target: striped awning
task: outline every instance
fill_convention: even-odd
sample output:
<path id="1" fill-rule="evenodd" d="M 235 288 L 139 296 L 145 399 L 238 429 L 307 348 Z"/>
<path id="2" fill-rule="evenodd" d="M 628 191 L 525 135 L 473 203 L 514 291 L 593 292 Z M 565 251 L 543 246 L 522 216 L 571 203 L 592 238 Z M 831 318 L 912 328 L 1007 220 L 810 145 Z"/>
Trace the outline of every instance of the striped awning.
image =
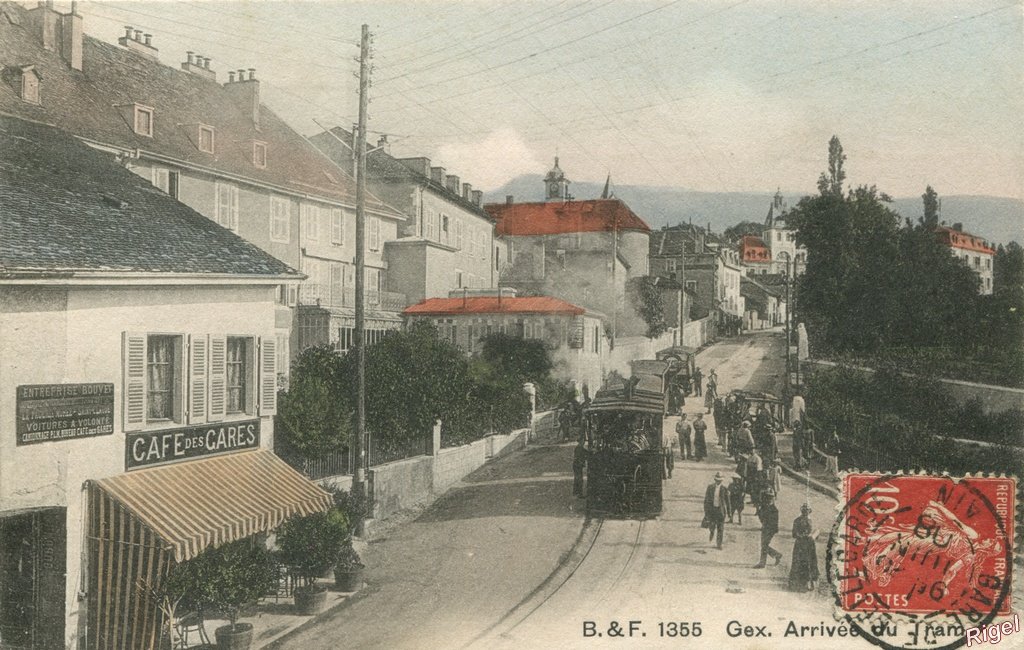
<path id="1" fill-rule="evenodd" d="M 95 481 L 96 485 L 157 537 L 173 554 L 175 561 L 182 562 L 194 557 L 205 549 L 274 529 L 291 517 L 329 510 L 333 503 L 331 495 L 306 478 L 267 449 L 229 454 L 127 473 Z"/>

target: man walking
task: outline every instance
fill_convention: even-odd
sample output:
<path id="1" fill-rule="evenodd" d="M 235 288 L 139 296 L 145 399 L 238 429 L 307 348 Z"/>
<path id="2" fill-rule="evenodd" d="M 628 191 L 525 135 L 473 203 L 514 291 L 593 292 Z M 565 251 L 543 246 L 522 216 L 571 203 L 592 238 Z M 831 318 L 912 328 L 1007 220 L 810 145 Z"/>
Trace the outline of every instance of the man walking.
<path id="1" fill-rule="evenodd" d="M 836 478 L 839 476 L 838 463 L 838 459 L 841 449 L 840 441 L 838 435 L 837 430 L 833 429 L 831 436 L 827 440 L 825 444 L 826 462 L 826 470 L 830 476 Z"/>
<path id="2" fill-rule="evenodd" d="M 725 518 L 728 512 L 728 493 L 726 487 L 722 484 L 723 476 L 720 472 L 716 472 L 713 483 L 708 485 L 705 496 L 704 505 L 704 516 L 709 532 L 709 541 L 716 538 L 716 545 L 718 549 L 722 549 Z"/>
<path id="3" fill-rule="evenodd" d="M 696 366 L 693 376 L 692 376 L 694 396 L 702 396 L 702 385 L 703 375 L 700 368 Z"/>
<path id="4" fill-rule="evenodd" d="M 762 523 L 761 536 L 761 549 L 760 562 L 753 568 L 765 568 L 768 556 L 772 557 L 776 566 L 782 559 L 782 554 L 770 546 L 772 539 L 778 531 L 778 510 L 775 504 L 775 495 L 774 490 L 765 490 L 763 497 L 763 502 L 758 512 L 758 516 Z"/>
<path id="5" fill-rule="evenodd" d="M 679 440 L 680 456 L 681 460 L 692 459 L 693 453 L 691 439 L 691 426 L 686 419 L 686 415 L 684 413 L 677 423 L 675 429 Z"/>

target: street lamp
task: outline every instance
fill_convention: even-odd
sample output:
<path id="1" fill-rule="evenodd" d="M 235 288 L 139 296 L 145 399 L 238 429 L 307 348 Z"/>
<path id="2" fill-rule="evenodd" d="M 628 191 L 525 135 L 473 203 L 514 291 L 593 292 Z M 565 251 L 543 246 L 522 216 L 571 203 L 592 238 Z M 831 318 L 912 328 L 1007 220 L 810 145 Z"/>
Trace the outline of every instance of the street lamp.
<path id="1" fill-rule="evenodd" d="M 784 325 L 786 336 L 786 383 L 787 393 L 790 387 L 792 367 L 791 353 L 792 333 L 792 311 L 790 287 L 793 279 L 790 269 L 790 266 L 793 261 L 791 255 L 786 251 L 779 251 L 778 257 L 785 259 L 786 265 L 783 271 L 786 293 L 786 321 Z"/>

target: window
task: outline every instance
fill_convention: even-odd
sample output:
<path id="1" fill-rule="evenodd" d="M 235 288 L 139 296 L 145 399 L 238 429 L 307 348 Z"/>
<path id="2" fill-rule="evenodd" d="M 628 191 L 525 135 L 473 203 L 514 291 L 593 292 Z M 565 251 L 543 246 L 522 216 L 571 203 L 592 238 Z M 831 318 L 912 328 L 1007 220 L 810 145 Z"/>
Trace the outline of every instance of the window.
<path id="1" fill-rule="evenodd" d="M 199 150 L 206 153 L 214 153 L 215 149 L 215 132 L 213 127 L 205 125 L 200 125 L 199 128 L 199 138 L 198 138 Z"/>
<path id="2" fill-rule="evenodd" d="M 340 246 L 344 244 L 344 227 L 343 214 L 341 209 L 331 209 L 331 242 L 333 245 Z"/>
<path id="3" fill-rule="evenodd" d="M 149 137 L 153 136 L 153 114 L 154 112 L 152 108 L 136 104 L 134 107 L 134 130 L 137 134 Z"/>
<path id="4" fill-rule="evenodd" d="M 460 269 L 455 269 L 454 274 L 455 272 L 455 284 L 456 288 L 463 288 L 464 284 L 463 271 Z"/>
<path id="5" fill-rule="evenodd" d="M 318 260 L 307 258 L 303 258 L 301 263 L 302 271 L 308 278 L 301 283 L 301 296 L 303 304 L 315 304 L 326 298 L 325 292 L 322 287 L 323 279 L 323 273 L 321 269 L 322 263 Z"/>
<path id="6" fill-rule="evenodd" d="M 440 243 L 447 245 L 450 243 L 450 221 L 448 215 L 442 214 L 440 216 L 440 224 L 441 228 L 440 235 Z"/>
<path id="7" fill-rule="evenodd" d="M 462 219 L 456 219 L 454 225 L 455 238 L 454 239 L 454 247 L 458 249 L 462 249 L 463 244 L 464 225 Z"/>
<path id="8" fill-rule="evenodd" d="M 289 358 L 290 354 L 289 343 L 289 338 L 287 334 L 276 334 L 275 337 L 277 345 L 277 366 L 279 375 L 283 375 L 289 366 Z"/>
<path id="9" fill-rule="evenodd" d="M 696 291 L 697 287 L 697 281 L 687 281 L 686 280 L 685 285 L 686 290 L 695 291 Z"/>
<path id="10" fill-rule="evenodd" d="M 986 258 L 985 263 L 985 268 L 987 269 L 991 269 L 991 258 Z"/>
<path id="11" fill-rule="evenodd" d="M 22 80 L 21 89 L 21 96 L 22 100 L 29 103 L 40 104 L 40 99 L 39 88 L 40 90 L 39 78 L 34 70 L 22 71 L 21 80 Z"/>
<path id="12" fill-rule="evenodd" d="M 174 198 L 178 198 L 178 194 L 179 172 L 162 168 L 152 168 L 152 182 L 154 186 Z"/>
<path id="13" fill-rule="evenodd" d="M 974 267 L 979 269 L 981 264 L 981 260 L 980 256 L 975 256 L 974 259 Z"/>
<path id="14" fill-rule="evenodd" d="M 330 293 L 331 291 L 330 303 L 334 306 L 340 306 L 344 304 L 343 291 L 344 293 L 344 282 L 345 268 L 342 263 L 330 263 Z"/>
<path id="15" fill-rule="evenodd" d="M 288 243 L 290 240 L 290 201 L 284 198 L 275 196 L 270 196 L 270 217 L 271 221 L 270 228 L 272 241 L 283 243 Z"/>
<path id="16" fill-rule="evenodd" d="M 258 168 L 266 168 L 266 161 L 267 151 L 266 144 L 262 142 L 253 142 L 253 164 Z"/>
<path id="17" fill-rule="evenodd" d="M 180 421 L 176 416 L 178 400 L 180 393 L 178 386 L 180 379 L 180 360 L 178 352 L 180 348 L 180 336 L 157 335 L 148 337 L 146 361 L 146 401 L 148 405 L 146 417 L 147 422 L 167 420 L 174 422 Z"/>
<path id="18" fill-rule="evenodd" d="M 433 241 L 437 241 L 437 216 L 433 209 L 428 209 L 426 213 L 424 233 L 423 236 L 427 239 Z"/>
<path id="19" fill-rule="evenodd" d="M 301 214 L 302 228 L 305 241 L 319 241 L 319 207 L 309 204 L 303 204 L 301 207 Z"/>
<path id="20" fill-rule="evenodd" d="M 222 226 L 234 232 L 238 232 L 239 200 L 239 192 L 238 187 L 229 184 L 217 182 L 216 185 L 217 202 L 216 207 L 216 221 Z"/>
<path id="21" fill-rule="evenodd" d="M 368 249 L 372 251 L 376 251 L 380 249 L 380 219 L 373 217 L 368 220 L 367 227 L 367 241 Z"/>
<path id="22" fill-rule="evenodd" d="M 228 415 L 250 413 L 251 399 L 249 395 L 251 366 L 251 340 L 243 337 L 227 337 L 227 402 L 226 411 Z"/>

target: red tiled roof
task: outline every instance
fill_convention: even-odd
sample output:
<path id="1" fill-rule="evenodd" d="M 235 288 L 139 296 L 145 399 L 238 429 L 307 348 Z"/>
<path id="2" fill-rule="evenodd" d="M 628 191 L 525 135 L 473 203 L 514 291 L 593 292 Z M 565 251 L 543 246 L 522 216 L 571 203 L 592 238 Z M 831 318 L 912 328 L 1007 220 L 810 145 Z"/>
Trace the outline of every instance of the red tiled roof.
<path id="1" fill-rule="evenodd" d="M 771 257 L 770 252 L 762 238 L 752 235 L 744 235 L 741 241 L 741 257 L 744 262 L 767 262 L 771 261 Z"/>
<path id="2" fill-rule="evenodd" d="M 957 248 L 994 255 L 995 251 L 992 247 L 988 246 L 984 239 L 978 236 L 959 230 L 954 229 L 946 226 L 937 226 L 936 230 L 941 242 L 950 247 Z"/>
<path id="3" fill-rule="evenodd" d="M 585 313 L 585 309 L 559 299 L 545 296 L 537 297 L 502 297 L 499 304 L 498 296 L 486 296 L 484 297 L 449 298 L 431 298 L 405 309 L 403 313 L 407 315 L 443 315 L 501 313 L 522 313 L 556 315 L 581 315 Z"/>
<path id="4" fill-rule="evenodd" d="M 582 232 L 606 232 L 616 230 L 637 230 L 650 233 L 650 227 L 620 199 L 599 199 L 597 200 L 540 202 L 536 203 L 490 204 L 483 207 L 497 220 L 497 234 L 514 236 L 529 235 L 549 235 Z"/>

